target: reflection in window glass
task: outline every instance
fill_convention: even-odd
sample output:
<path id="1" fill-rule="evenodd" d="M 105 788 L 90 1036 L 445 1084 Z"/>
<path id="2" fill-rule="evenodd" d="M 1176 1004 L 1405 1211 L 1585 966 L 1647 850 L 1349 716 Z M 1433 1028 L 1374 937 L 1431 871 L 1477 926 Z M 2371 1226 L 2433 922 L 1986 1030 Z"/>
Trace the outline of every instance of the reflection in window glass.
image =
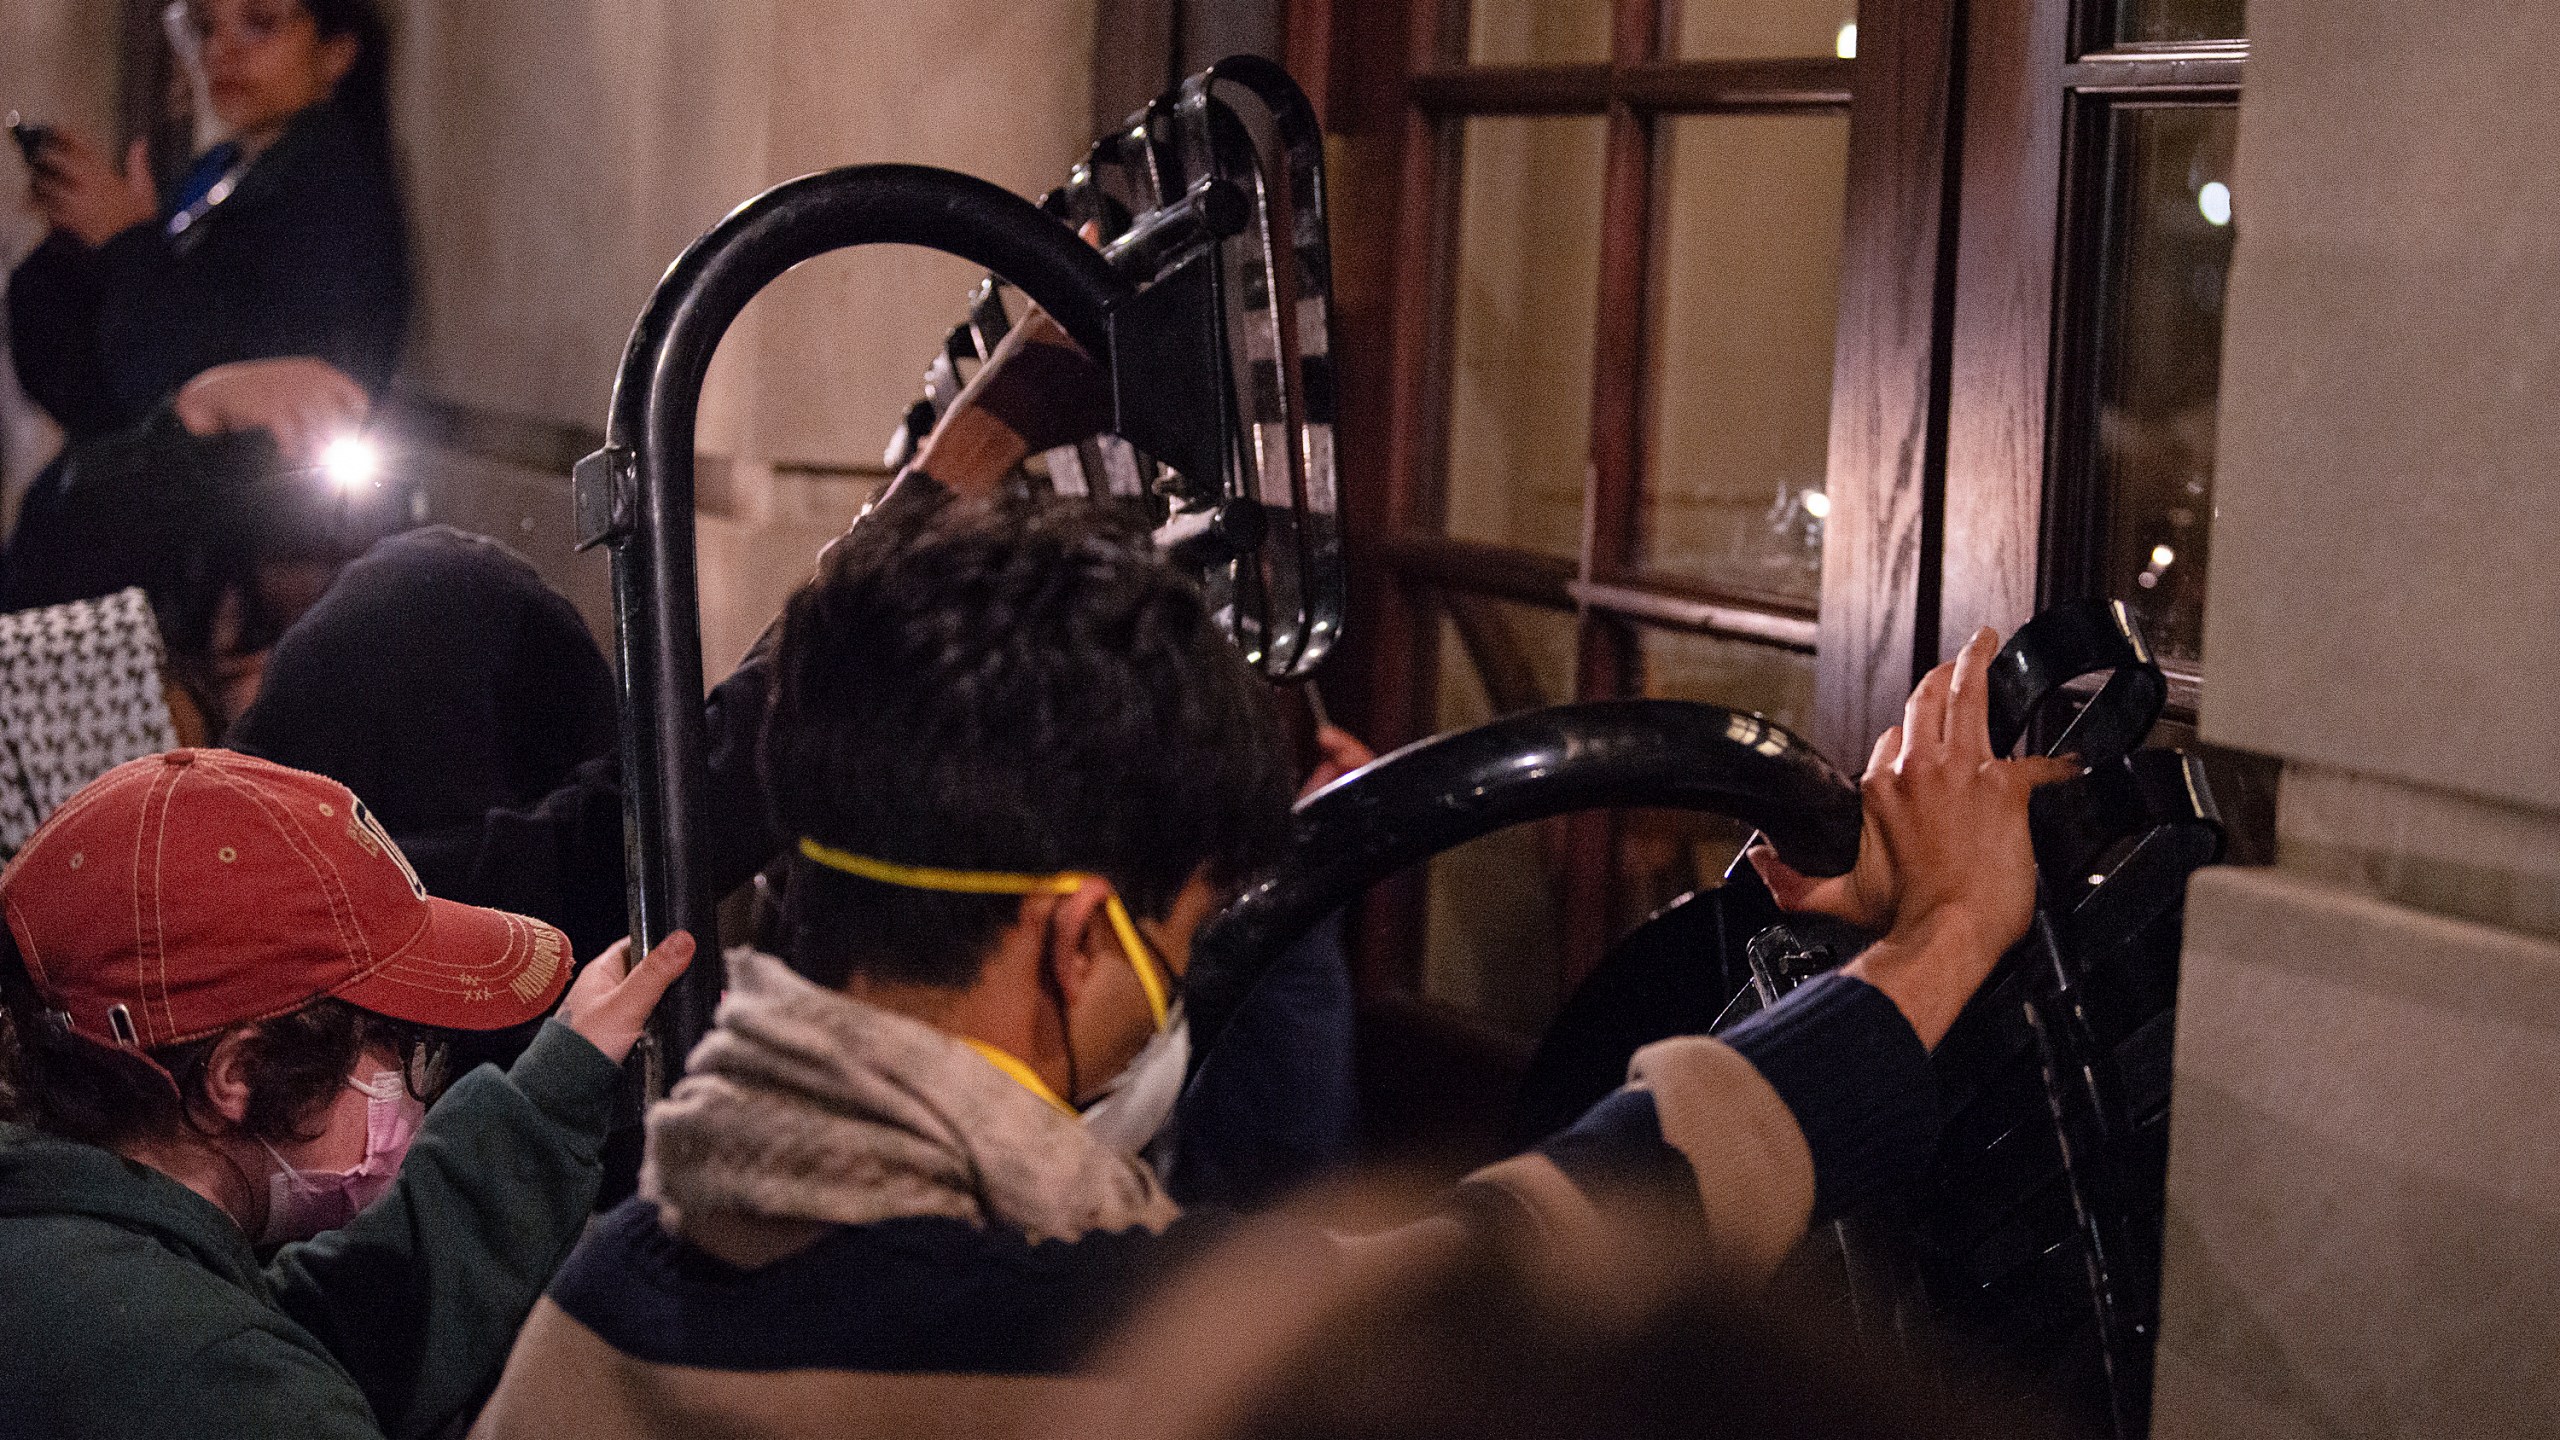
<path id="1" fill-rule="evenodd" d="M 2116 38 L 2123 43 L 2148 43 L 2245 38 L 2245 0 L 2121 0 L 2116 15 Z"/>
<path id="2" fill-rule="evenodd" d="M 2116 200 L 2101 320 L 2096 469 L 2101 499 L 2096 572 L 2100 593 L 2129 600 L 2162 658 L 2199 662 L 2210 528 L 2224 295 L 2237 223 L 2231 186 L 2236 106 L 2120 107 L 2111 117 L 2111 178 Z"/>
<path id="3" fill-rule="evenodd" d="M 1857 0 L 1665 0 L 1664 30 L 1671 55 L 1684 59 L 1855 58 Z"/>
<path id="4" fill-rule="evenodd" d="M 1802 735 L 1812 716 L 1813 660 L 1810 656 L 1746 642 L 1649 628 L 1639 633 L 1644 695 L 1691 700 L 1756 712 Z M 1717 816 L 1647 811 L 1621 817 L 1616 927 L 1622 932 L 1688 890 L 1715 885 L 1748 836 L 1741 825 Z"/>
<path id="5" fill-rule="evenodd" d="M 1756 643 L 1682 632 L 1646 629 L 1639 634 L 1639 649 L 1643 671 L 1643 694 L 1650 697 L 1690 700 L 1755 712 L 1802 737 L 1813 716 L 1813 656 Z M 1843 770 L 1854 771 L 1866 757 L 1831 757 Z"/>
<path id="6" fill-rule="evenodd" d="M 1422 994 L 1525 1037 L 1539 1034 L 1561 1001 L 1562 947 L 1559 857 L 1549 853 L 1551 829 L 1530 825 L 1498 833 L 1440 855 L 1429 863 Z M 1571 699 L 1577 622 L 1573 616 L 1476 596 L 1445 595 L 1439 647 L 1436 730 L 1468 729 L 1505 714 Z"/>
<path id="7" fill-rule="evenodd" d="M 1611 0 L 1473 0 L 1468 11 L 1468 62 L 1477 65 L 1599 63 L 1609 59 L 1612 18 Z"/>
<path id="8" fill-rule="evenodd" d="M 1641 496 L 1640 568 L 1733 590 L 1810 601 L 1818 593 L 1843 218 L 1848 128 L 1845 115 L 1683 116 L 1662 125 L 1659 235 L 1652 281 L 1652 402 Z"/>
<path id="9" fill-rule="evenodd" d="M 1588 444 L 1605 124 L 1599 117 L 1495 118 L 1466 121 L 1454 278 L 1446 530 L 1454 536 L 1574 557 L 1579 551 Z"/>

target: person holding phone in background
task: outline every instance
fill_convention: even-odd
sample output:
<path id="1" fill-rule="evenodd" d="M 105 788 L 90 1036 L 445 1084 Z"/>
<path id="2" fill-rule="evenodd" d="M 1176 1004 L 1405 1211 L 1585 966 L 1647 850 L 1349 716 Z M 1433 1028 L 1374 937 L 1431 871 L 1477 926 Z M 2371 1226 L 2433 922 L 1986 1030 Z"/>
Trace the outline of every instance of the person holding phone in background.
<path id="1" fill-rule="evenodd" d="M 404 334 L 410 299 L 407 230 L 388 131 L 388 33 L 372 0 L 189 0 L 185 16 L 200 47 L 208 98 L 225 139 L 205 150 L 166 193 L 155 190 L 140 140 L 118 162 L 90 139 L 70 130 L 27 125 L 31 203 L 52 231 L 12 276 L 8 295 L 12 356 L 24 389 L 76 442 L 135 425 L 194 376 L 224 363 L 295 355 L 324 360 L 377 397 L 388 383 Z"/>
<path id="2" fill-rule="evenodd" d="M 150 591 L 183 681 L 216 723 L 245 704 L 260 656 L 348 559 L 332 496 L 305 475 L 261 483 L 277 467 L 311 467 L 329 441 L 355 430 L 391 379 L 410 306 L 408 244 L 388 125 L 388 33 L 373 0 L 188 0 L 171 11 L 172 44 L 201 80 L 200 136 L 216 137 L 169 190 L 155 191 L 141 141 L 117 165 L 86 136 L 20 120 L 11 126 L 31 170 L 29 201 L 52 231 L 11 277 L 7 298 L 12 354 L 23 389 L 65 429 L 67 447 L 28 489 L 0 576 L 0 610 L 74 601 L 138 583 Z"/>

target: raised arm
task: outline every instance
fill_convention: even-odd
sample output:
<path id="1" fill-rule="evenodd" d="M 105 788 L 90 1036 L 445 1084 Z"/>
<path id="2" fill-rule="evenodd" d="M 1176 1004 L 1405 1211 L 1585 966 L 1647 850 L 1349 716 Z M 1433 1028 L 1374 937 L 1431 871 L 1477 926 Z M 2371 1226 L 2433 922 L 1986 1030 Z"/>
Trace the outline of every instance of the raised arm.
<path id="1" fill-rule="evenodd" d="M 2032 917 L 2035 876 L 2026 820 L 2031 788 L 2074 773 L 2070 761 L 1998 759 L 1990 753 L 1983 681 L 1998 638 L 1985 629 L 1951 663 L 1934 668 L 1910 697 L 1903 722 L 1880 742 L 1863 787 L 1870 824 L 1859 867 L 1863 883 L 1797 887 L 1793 893 L 1860 909 L 1854 918 L 1887 917 L 1887 933 L 1840 972 L 1817 980 L 1720 1036 L 1672 1038 L 1638 1052 L 1627 1085 L 1536 1151 L 1478 1174 L 1478 1193 L 1557 1237 L 1606 1232 L 1602 1200 L 1628 1191 L 1692 1217 L 1710 1268 L 1739 1284 L 1765 1280 L 1813 1222 L 1842 1215 L 1919 1173 L 1936 1146 L 1940 1107 L 1927 1055 Z"/>
<path id="2" fill-rule="evenodd" d="M 282 1249 L 268 1269 L 280 1306 L 328 1347 L 361 1386 L 387 1434 L 397 1438 L 440 1433 L 494 1387 L 515 1334 L 585 1226 L 601 1176 L 598 1156 L 612 1113 L 619 1072 L 651 1007 L 692 958 L 692 938 L 677 931 L 635 966 L 626 968 L 627 942 L 586 965 L 530 1049 L 504 1075 L 487 1066 L 463 1077 L 431 1108 L 390 1192 L 342 1228 Z"/>

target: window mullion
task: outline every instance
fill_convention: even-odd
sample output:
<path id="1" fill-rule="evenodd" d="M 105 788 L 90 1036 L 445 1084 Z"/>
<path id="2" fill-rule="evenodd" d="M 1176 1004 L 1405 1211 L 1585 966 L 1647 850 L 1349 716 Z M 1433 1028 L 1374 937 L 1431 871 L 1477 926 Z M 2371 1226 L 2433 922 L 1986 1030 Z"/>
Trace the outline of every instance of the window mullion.
<path id="1" fill-rule="evenodd" d="M 1623 571 L 1635 545 L 1646 274 L 1651 235 L 1652 121 L 1622 100 L 1613 100 L 1609 111 L 1593 361 L 1591 434 L 1579 579 Z M 1563 893 L 1564 987 L 1568 993 L 1596 965 L 1614 937 L 1618 825 L 1607 812 L 1588 812 L 1568 818 Z M 1577 698 L 1591 699 L 1621 696 L 1636 688 L 1634 635 L 1623 620 L 1586 608 L 1579 630 Z M 1650 61 L 1656 49 L 1656 0 L 1617 0 L 1612 62 L 1622 66 Z"/>

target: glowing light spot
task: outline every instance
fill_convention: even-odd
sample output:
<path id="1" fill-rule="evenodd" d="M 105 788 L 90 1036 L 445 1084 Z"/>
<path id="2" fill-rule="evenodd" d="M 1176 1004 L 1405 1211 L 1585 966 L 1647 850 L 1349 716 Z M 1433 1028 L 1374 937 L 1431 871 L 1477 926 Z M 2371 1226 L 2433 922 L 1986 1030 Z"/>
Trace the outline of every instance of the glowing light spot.
<path id="1" fill-rule="evenodd" d="M 320 469 L 333 486 L 343 491 L 354 491 L 374 481 L 382 471 L 382 458 L 378 446 L 358 436 L 344 435 L 330 441 L 320 454 Z"/>
<path id="2" fill-rule="evenodd" d="M 1826 493 L 1822 491 L 1806 491 L 1802 497 L 1801 503 L 1809 516 L 1817 520 L 1826 519 L 1831 513 L 1832 505 Z"/>
<path id="3" fill-rule="evenodd" d="M 2201 213 L 2210 224 L 2218 227 L 2230 224 L 2233 212 L 2231 191 L 2225 183 L 2211 180 L 2200 188 L 2197 202 Z"/>
<path id="4" fill-rule="evenodd" d="M 2176 556 L 2175 551 L 2166 544 L 2155 545 L 2150 556 L 2151 566 L 2156 569 L 2166 569 L 2175 562 Z"/>
<path id="5" fill-rule="evenodd" d="M 1855 22 L 1841 24 L 1837 33 L 1835 45 L 1835 53 L 1839 59 L 1853 59 L 1857 58 L 1858 28 Z"/>

